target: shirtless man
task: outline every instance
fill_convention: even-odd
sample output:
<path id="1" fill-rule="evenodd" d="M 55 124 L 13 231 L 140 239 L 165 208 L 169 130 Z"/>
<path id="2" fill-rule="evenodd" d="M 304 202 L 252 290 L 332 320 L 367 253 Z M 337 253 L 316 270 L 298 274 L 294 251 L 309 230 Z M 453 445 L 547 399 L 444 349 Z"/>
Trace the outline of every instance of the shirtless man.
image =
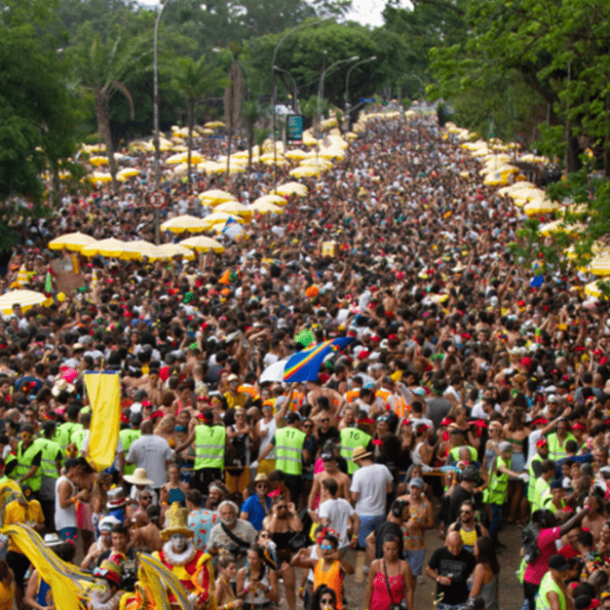
<path id="1" fill-rule="evenodd" d="M 601 535 L 601 531 L 606 522 L 606 518 L 600 512 L 600 502 L 597 496 L 593 495 L 589 495 L 585 501 L 585 506 L 589 506 L 590 510 L 583 520 L 582 527 L 586 528 L 590 531 L 594 538 L 595 545 L 597 545 Z"/>
<path id="2" fill-rule="evenodd" d="M 153 505 L 148 507 L 146 512 L 147 518 L 140 512 L 135 514 L 134 519 L 136 528 L 133 533 L 129 544 L 129 548 L 147 547 L 152 551 L 157 551 L 161 550 L 163 543 L 160 536 L 161 527 L 159 522 L 161 517 L 161 508 L 157 505 Z"/>
<path id="3" fill-rule="evenodd" d="M 330 478 L 336 481 L 338 487 L 337 498 L 343 498 L 349 501 L 350 497 L 350 477 L 339 470 L 337 463 L 333 455 L 329 453 L 322 453 L 322 458 L 324 471 L 314 475 L 313 485 L 308 500 L 308 510 L 312 513 L 316 499 L 320 493 L 322 481 Z"/>
<path id="4" fill-rule="evenodd" d="M 319 381 L 307 381 L 309 391 L 307 394 L 307 403 L 315 406 L 310 415 L 313 418 L 318 411 L 317 402 L 318 397 L 324 396 L 328 399 L 332 415 L 335 416 L 339 413 L 345 401 L 344 397 L 338 392 L 330 388 L 324 387 L 319 384 Z"/>

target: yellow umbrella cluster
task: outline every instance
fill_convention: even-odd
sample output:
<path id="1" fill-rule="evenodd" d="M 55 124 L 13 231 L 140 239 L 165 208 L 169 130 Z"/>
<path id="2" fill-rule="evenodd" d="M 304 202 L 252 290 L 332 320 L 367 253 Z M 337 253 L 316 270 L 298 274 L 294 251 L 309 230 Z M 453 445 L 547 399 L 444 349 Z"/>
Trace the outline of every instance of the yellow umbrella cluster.
<path id="1" fill-rule="evenodd" d="M 253 213 L 248 207 L 236 201 L 227 201 L 220 204 L 215 208 L 215 212 L 220 212 L 225 213 L 231 215 L 238 216 L 242 217 L 248 221 L 250 221 L 252 217 Z"/>
<path id="2" fill-rule="evenodd" d="M 249 206 L 249 210 L 253 213 L 261 214 L 272 213 L 279 214 L 283 213 L 283 208 L 272 203 L 262 201 L 260 202 L 256 202 Z"/>
<path id="3" fill-rule="evenodd" d="M 610 248 L 606 248 L 600 251 L 590 263 L 588 267 L 588 271 L 594 275 L 603 276 L 610 276 Z"/>
<path id="4" fill-rule="evenodd" d="M 254 201 L 254 204 L 269 203 L 274 205 L 283 206 L 287 204 L 286 198 L 278 194 L 270 194 L 260 197 Z"/>
<path id="5" fill-rule="evenodd" d="M 180 245 L 186 248 L 193 249 L 198 252 L 204 252 L 213 251 L 217 253 L 221 253 L 225 250 L 224 246 L 214 239 L 204 236 L 196 236 L 184 240 L 180 242 Z"/>
<path id="6" fill-rule="evenodd" d="M 559 204 L 550 200 L 545 198 L 531 201 L 524 205 L 523 209 L 527 216 L 531 216 L 544 215 L 552 213 L 559 210 L 560 208 Z"/>
<path id="7" fill-rule="evenodd" d="M 306 186 L 300 183 L 296 182 L 289 182 L 279 186 L 275 189 L 275 193 L 279 195 L 289 196 L 296 193 L 299 197 L 304 197 L 308 195 L 308 190 Z M 279 201 L 276 203 L 280 203 Z"/>
<path id="8" fill-rule="evenodd" d="M 101 240 L 82 249 L 81 252 L 84 256 L 91 257 L 99 255 L 106 257 L 118 258 L 124 260 L 142 260 L 142 254 L 138 251 L 137 247 L 130 243 L 121 241 L 113 238 Z"/>
<path id="9" fill-rule="evenodd" d="M 235 200 L 235 196 L 230 193 L 217 189 L 201 192 L 198 196 L 203 205 L 214 206 L 224 202 L 229 201 Z"/>
<path id="10" fill-rule="evenodd" d="M 91 245 L 95 245 L 96 241 L 93 237 L 79 232 L 75 232 L 60 236 L 48 243 L 48 247 L 53 250 L 62 250 L 64 249 L 79 252 L 84 248 Z"/>

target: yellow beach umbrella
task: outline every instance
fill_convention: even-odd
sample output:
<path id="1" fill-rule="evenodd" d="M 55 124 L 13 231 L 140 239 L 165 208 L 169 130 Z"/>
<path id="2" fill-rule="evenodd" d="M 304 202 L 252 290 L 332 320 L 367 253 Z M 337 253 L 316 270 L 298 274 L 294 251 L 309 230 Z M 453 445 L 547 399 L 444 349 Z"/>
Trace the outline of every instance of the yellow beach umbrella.
<path id="1" fill-rule="evenodd" d="M 254 204 L 263 203 L 270 203 L 275 205 L 282 206 L 287 204 L 286 198 L 280 195 L 276 194 L 267 194 L 269 195 L 262 196 L 258 198 L 253 202 Z"/>
<path id="2" fill-rule="evenodd" d="M 221 253 L 225 250 L 224 246 L 214 239 L 203 235 L 189 238 L 180 242 L 180 245 L 187 248 L 192 249 L 198 252 L 204 252 L 213 251 L 217 253 Z"/>
<path id="3" fill-rule="evenodd" d="M 559 219 L 540 226 L 538 230 L 543 235 L 548 237 L 555 233 L 563 232 L 568 234 L 583 233 L 587 228 L 581 223 L 567 224 L 563 219 Z"/>
<path id="4" fill-rule="evenodd" d="M 164 261 L 169 260 L 176 256 L 179 256 L 188 260 L 194 260 L 195 256 L 193 252 L 187 248 L 174 244 L 164 244 L 160 246 L 149 245 L 151 246 L 142 251 L 143 256 L 147 258 L 150 262 L 157 261 Z"/>
<path id="5" fill-rule="evenodd" d="M 300 166 L 289 171 L 290 175 L 298 178 L 303 177 L 307 177 L 318 176 L 322 170 L 318 168 L 311 166 Z"/>
<path id="6" fill-rule="evenodd" d="M 304 185 L 300 183 L 296 182 L 288 182 L 288 183 L 278 186 L 275 191 L 278 195 L 282 195 L 289 196 L 293 194 L 296 194 L 301 197 L 305 197 L 308 193 L 308 188 Z"/>
<path id="7" fill-rule="evenodd" d="M 25 311 L 35 305 L 39 305 L 47 301 L 47 297 L 43 294 L 35 291 L 27 290 L 11 290 L 0 297 L 0 309 L 4 314 L 9 315 L 12 313 L 12 307 L 17 304 L 20 305 L 22 310 Z"/>
<path id="8" fill-rule="evenodd" d="M 95 171 L 89 176 L 89 180 L 94 183 L 98 182 L 105 183 L 110 182 L 112 179 L 110 173 L 100 172 Z"/>
<path id="9" fill-rule="evenodd" d="M 104 165 L 108 164 L 108 158 L 104 156 L 93 156 L 89 158 L 89 163 L 97 167 L 97 166 Z"/>
<path id="10" fill-rule="evenodd" d="M 248 222 L 252 219 L 252 212 L 250 208 L 236 201 L 228 201 L 223 203 L 222 203 L 215 207 L 215 212 L 221 212 L 242 217 Z"/>
<path id="11" fill-rule="evenodd" d="M 230 201 L 235 200 L 235 196 L 228 192 L 217 189 L 201 192 L 198 196 L 204 205 L 209 205 L 213 206 L 217 205 L 226 201 Z"/>
<path id="12" fill-rule="evenodd" d="M 191 215 L 186 214 L 174 218 L 163 223 L 161 226 L 162 231 L 168 230 L 174 233 L 193 232 L 201 232 L 207 229 L 208 225 L 203 219 L 195 217 Z"/>
<path id="13" fill-rule="evenodd" d="M 82 249 L 81 254 L 88 257 L 100 255 L 100 256 L 118 258 L 124 260 L 140 260 L 142 256 L 137 247 L 128 242 L 124 242 L 113 238 L 109 238 L 97 242 Z"/>
<path id="14" fill-rule="evenodd" d="M 326 159 L 320 158 L 307 158 L 302 161 L 300 165 L 302 166 L 313 167 L 325 171 L 332 168 L 332 163 Z"/>
<path id="15" fill-rule="evenodd" d="M 606 248 L 599 253 L 591 262 L 588 267 L 588 271 L 595 275 L 604 276 L 610 275 L 610 249 Z"/>
<path id="16" fill-rule="evenodd" d="M 557 203 L 552 201 L 548 199 L 543 199 L 539 200 L 531 201 L 524 205 L 523 209 L 526 214 L 531 217 L 532 216 L 548 214 L 552 213 L 561 208 Z"/>
<path id="17" fill-rule="evenodd" d="M 197 165 L 197 169 L 200 171 L 204 171 L 207 173 L 217 173 L 226 170 L 226 163 L 225 165 L 212 161 L 205 161 Z"/>
<path id="18" fill-rule="evenodd" d="M 226 126 L 225 125 L 222 121 L 211 121 L 204 124 L 204 127 L 210 129 L 222 128 Z"/>
<path id="19" fill-rule="evenodd" d="M 93 245 L 97 242 L 93 237 L 79 232 L 75 232 L 60 236 L 48 243 L 48 247 L 53 250 L 61 250 L 63 249 L 80 252 L 84 248 L 88 246 Z"/>
<path id="20" fill-rule="evenodd" d="M 585 294 L 597 298 L 601 296 L 602 292 L 598 285 L 598 281 L 596 280 L 585 285 L 584 290 Z"/>
<path id="21" fill-rule="evenodd" d="M 304 158 L 308 155 L 307 154 L 306 152 L 300 149 L 287 150 L 284 156 L 292 160 L 299 160 Z"/>
<path id="22" fill-rule="evenodd" d="M 210 214 L 203 219 L 207 223 L 206 228 L 208 228 L 217 224 L 226 223 L 230 219 L 241 224 L 245 223 L 244 219 L 238 216 L 229 214 L 222 212 L 215 212 Z"/>
<path id="23" fill-rule="evenodd" d="M 117 173 L 117 180 L 124 182 L 128 180 L 129 178 L 134 177 L 140 174 L 140 170 L 133 168 L 124 168 Z"/>
<path id="24" fill-rule="evenodd" d="M 259 214 L 263 214 L 272 213 L 279 214 L 283 213 L 283 208 L 272 203 L 261 201 L 263 202 L 254 203 L 247 208 L 252 212 Z"/>

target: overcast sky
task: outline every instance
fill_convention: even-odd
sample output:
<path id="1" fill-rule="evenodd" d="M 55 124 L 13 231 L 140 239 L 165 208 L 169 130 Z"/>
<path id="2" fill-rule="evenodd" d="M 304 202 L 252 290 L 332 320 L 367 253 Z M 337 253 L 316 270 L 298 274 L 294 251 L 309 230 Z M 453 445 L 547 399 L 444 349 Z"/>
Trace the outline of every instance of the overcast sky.
<path id="1" fill-rule="evenodd" d="M 377 26 L 383 25 L 383 19 L 381 14 L 385 5 L 385 0 L 352 0 L 352 10 L 346 16 L 346 20 L 358 21 L 364 25 Z M 159 0 L 139 0 L 140 4 L 153 5 L 157 5 Z M 407 1 L 406 3 L 403 0 L 403 4 L 411 4 Z"/>

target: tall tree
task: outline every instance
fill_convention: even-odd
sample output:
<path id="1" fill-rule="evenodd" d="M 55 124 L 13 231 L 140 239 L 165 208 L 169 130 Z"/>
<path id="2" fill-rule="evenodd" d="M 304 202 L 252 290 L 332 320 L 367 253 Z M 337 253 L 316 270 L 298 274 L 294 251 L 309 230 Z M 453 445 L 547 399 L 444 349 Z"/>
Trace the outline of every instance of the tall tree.
<path id="1" fill-rule="evenodd" d="M 202 57 L 196 61 L 189 57 L 183 57 L 176 60 L 172 74 L 172 84 L 186 100 L 187 109 L 188 142 L 187 165 L 187 181 L 191 186 L 191 159 L 196 106 L 209 94 L 228 86 L 229 82 L 222 72 L 221 68 L 212 66 Z"/>
<path id="2" fill-rule="evenodd" d="M 230 82 L 229 86 L 225 88 L 224 96 L 225 128 L 227 132 L 227 167 L 226 171 L 228 179 L 230 171 L 230 160 L 232 140 L 234 130 L 238 127 L 241 114 L 242 105 L 244 97 L 244 76 L 239 61 L 239 56 L 241 52 L 241 46 L 237 43 L 231 43 L 230 48 L 233 55 L 233 59 L 228 74 L 228 78 Z"/>
<path id="3" fill-rule="evenodd" d="M 79 33 L 80 42 L 74 49 L 75 68 L 81 88 L 93 96 L 99 133 L 105 143 L 114 194 L 118 194 L 117 171 L 110 125 L 110 114 L 109 103 L 118 91 L 129 101 L 132 118 L 135 112 L 132 96 L 124 81 L 130 75 L 142 68 L 144 58 L 149 55 L 150 51 L 142 51 L 142 41 L 138 39 L 128 39 L 120 34 L 109 38 L 104 42 L 101 35 L 92 33 L 91 24 L 86 24 Z"/>

